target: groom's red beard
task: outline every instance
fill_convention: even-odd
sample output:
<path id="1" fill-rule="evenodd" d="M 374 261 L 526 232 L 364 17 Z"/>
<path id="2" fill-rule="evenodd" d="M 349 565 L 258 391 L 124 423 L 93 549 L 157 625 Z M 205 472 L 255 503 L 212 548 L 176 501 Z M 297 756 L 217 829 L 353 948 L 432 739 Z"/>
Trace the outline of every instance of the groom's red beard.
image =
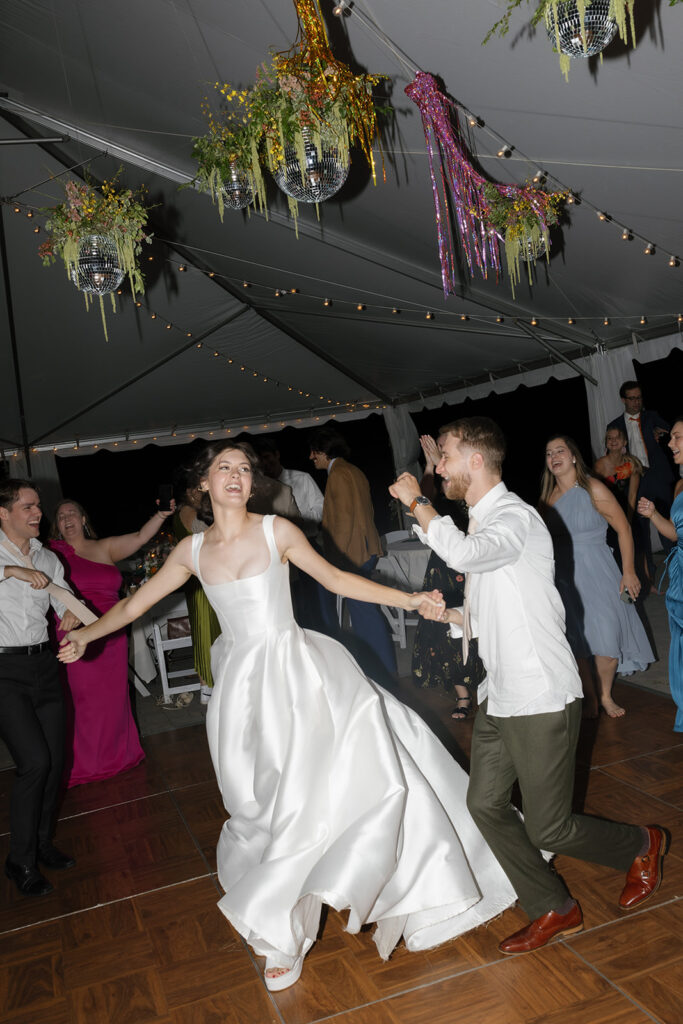
<path id="1" fill-rule="evenodd" d="M 468 489 L 471 483 L 471 475 L 468 473 L 462 473 L 443 482 L 443 492 L 446 498 L 450 500 L 464 500 Z"/>

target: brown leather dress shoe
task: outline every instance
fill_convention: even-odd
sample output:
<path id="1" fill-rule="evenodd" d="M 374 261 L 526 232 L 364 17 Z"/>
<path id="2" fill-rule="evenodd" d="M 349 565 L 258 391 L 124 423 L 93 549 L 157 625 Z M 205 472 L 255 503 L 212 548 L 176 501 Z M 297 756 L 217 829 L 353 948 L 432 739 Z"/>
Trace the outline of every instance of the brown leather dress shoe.
<path id="1" fill-rule="evenodd" d="M 639 906 L 657 891 L 661 883 L 662 877 L 662 861 L 669 848 L 670 836 L 666 830 L 658 826 L 646 826 L 650 842 L 646 854 L 635 858 L 627 874 L 625 886 L 619 898 L 619 907 L 623 910 L 632 910 Z"/>
<path id="2" fill-rule="evenodd" d="M 569 935 L 583 930 L 583 917 L 579 904 L 575 903 L 567 914 L 562 915 L 552 911 L 533 921 L 529 925 L 510 936 L 499 944 L 499 951 L 507 955 L 513 955 L 526 954 L 542 947 L 555 938 L 561 935 Z"/>

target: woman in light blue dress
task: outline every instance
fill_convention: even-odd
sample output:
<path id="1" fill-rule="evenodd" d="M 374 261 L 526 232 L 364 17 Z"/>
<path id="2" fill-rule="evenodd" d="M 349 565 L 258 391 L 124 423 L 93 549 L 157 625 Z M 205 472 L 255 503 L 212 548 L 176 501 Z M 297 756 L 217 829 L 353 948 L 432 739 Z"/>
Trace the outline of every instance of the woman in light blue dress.
<path id="1" fill-rule="evenodd" d="M 671 510 L 671 518 L 667 519 L 658 512 L 650 499 L 643 497 L 639 500 L 638 511 L 641 515 L 654 521 L 656 530 L 676 543 L 667 557 L 667 568 L 669 580 L 666 596 L 666 603 L 669 619 L 671 638 L 669 661 L 669 678 L 671 694 L 677 706 L 674 731 L 683 733 L 683 480 L 679 480 L 675 490 L 674 501 Z M 675 463 L 679 466 L 683 465 L 683 416 L 674 423 L 671 431 L 669 445 Z"/>
<path id="2" fill-rule="evenodd" d="M 612 686 L 616 674 L 626 675 L 645 669 L 654 658 L 646 633 L 633 604 L 640 592 L 641 584 L 635 571 L 633 538 L 624 512 L 606 485 L 590 475 L 575 442 L 563 435 L 548 441 L 540 507 L 553 539 L 555 555 L 555 581 L 565 606 L 568 640 L 576 658 L 584 689 L 584 717 L 597 717 L 600 706 L 611 719 L 621 717 L 626 713 L 612 698 Z M 606 542 L 607 525 L 616 531 L 622 560 L 621 574 Z"/>

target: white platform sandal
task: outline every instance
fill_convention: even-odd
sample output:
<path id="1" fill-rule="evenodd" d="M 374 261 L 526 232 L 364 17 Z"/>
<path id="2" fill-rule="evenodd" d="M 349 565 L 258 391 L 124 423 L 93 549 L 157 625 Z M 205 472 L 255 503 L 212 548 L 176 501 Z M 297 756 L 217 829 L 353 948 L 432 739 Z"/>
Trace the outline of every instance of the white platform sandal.
<path id="1" fill-rule="evenodd" d="M 304 955 L 296 958 L 291 968 L 285 968 L 280 965 L 273 959 L 267 957 L 264 972 L 264 979 L 266 986 L 269 991 L 282 991 L 294 985 L 300 978 L 303 965 Z M 269 976 L 267 972 L 276 970 L 282 973 Z"/>

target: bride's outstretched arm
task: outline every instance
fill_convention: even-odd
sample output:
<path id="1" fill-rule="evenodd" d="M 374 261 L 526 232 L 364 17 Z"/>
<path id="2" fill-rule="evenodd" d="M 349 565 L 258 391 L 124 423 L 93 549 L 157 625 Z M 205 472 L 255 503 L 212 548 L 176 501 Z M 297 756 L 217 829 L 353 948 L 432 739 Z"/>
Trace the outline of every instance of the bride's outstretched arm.
<path id="1" fill-rule="evenodd" d="M 88 643 L 108 635 L 122 628 L 142 615 L 160 600 L 186 583 L 191 574 L 188 562 L 192 538 L 188 537 L 173 550 L 160 570 L 133 594 L 121 600 L 93 624 L 84 628 L 70 631 L 62 641 L 57 656 L 64 664 L 78 660 L 84 653 Z"/>
<path id="2" fill-rule="evenodd" d="M 445 607 L 442 596 L 438 591 L 410 594 L 372 581 L 362 576 L 346 572 L 331 565 L 312 547 L 301 530 L 288 520 L 275 517 L 275 539 L 282 559 L 290 562 L 309 575 L 331 592 L 346 597 L 362 601 L 414 610 L 425 604 L 441 610 Z"/>

